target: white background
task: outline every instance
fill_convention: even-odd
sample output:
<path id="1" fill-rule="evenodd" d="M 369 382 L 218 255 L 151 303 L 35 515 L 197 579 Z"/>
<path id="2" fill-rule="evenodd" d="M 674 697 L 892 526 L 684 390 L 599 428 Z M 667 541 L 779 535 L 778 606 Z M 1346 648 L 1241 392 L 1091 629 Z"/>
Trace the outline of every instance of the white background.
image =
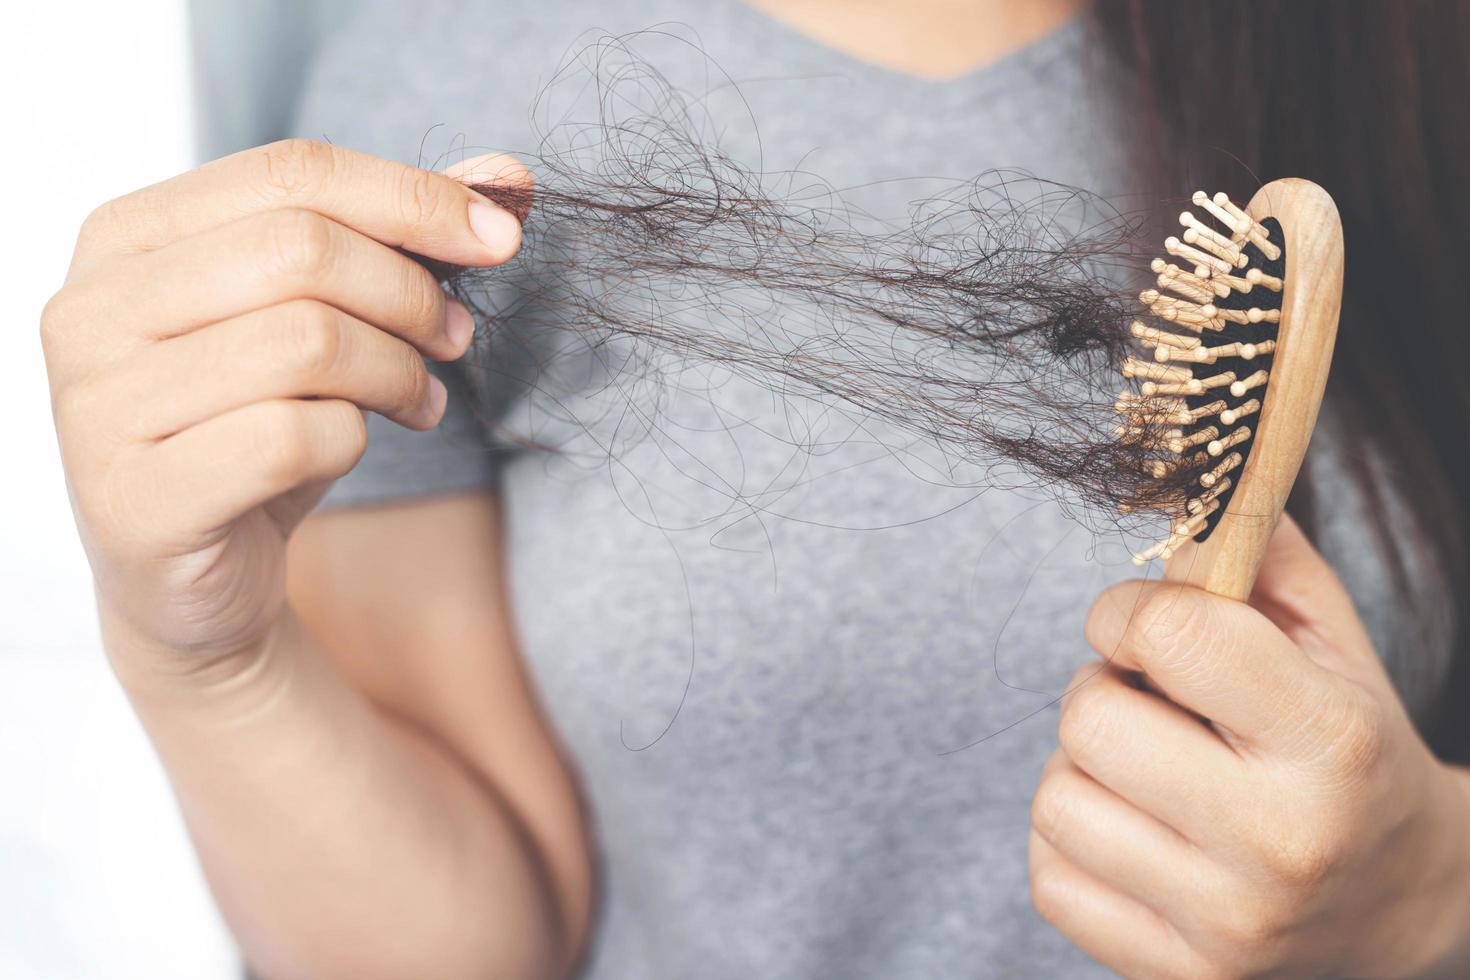
<path id="1" fill-rule="evenodd" d="M 103 660 L 97 637 L 86 562 L 74 531 L 55 444 L 37 328 L 40 308 L 62 280 L 77 226 L 93 205 L 187 168 L 195 157 L 190 88 L 189 37 L 184 0 L 115 3 L 71 0 L 64 3 L 8 4 L 0 40 L 3 201 L 0 205 L 0 323 L 4 338 L 0 409 L 5 434 L 0 459 L 0 977 L 4 980 L 235 979 L 241 974 L 232 945 L 209 902 L 159 766 Z"/>

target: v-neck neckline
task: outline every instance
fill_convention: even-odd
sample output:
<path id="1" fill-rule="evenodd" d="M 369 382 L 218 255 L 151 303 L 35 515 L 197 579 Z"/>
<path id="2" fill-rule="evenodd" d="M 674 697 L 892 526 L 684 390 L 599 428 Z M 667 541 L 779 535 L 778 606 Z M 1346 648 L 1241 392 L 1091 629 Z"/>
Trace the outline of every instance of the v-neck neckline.
<path id="1" fill-rule="evenodd" d="M 882 64 L 843 47 L 830 44 L 779 18 L 747 0 L 723 0 L 728 4 L 739 9 L 760 29 L 782 38 L 787 44 L 806 49 L 839 67 L 843 74 L 912 88 L 936 91 L 954 88 L 972 88 L 985 85 L 993 78 L 1003 77 L 1051 62 L 1067 50 L 1083 35 L 1088 16 L 1085 10 L 1070 17 L 1054 29 L 999 56 L 953 75 L 929 76 Z"/>

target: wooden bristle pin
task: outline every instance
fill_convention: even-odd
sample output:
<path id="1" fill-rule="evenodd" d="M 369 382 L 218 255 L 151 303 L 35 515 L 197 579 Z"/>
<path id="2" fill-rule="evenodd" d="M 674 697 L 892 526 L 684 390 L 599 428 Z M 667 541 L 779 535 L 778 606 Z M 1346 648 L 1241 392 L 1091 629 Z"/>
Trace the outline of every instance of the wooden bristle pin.
<path id="1" fill-rule="evenodd" d="M 1273 353 L 1275 348 L 1275 341 L 1267 340 L 1256 344 L 1238 342 L 1210 347 L 1197 346 L 1184 350 L 1168 352 L 1163 358 L 1156 355 L 1156 360 L 1163 361 L 1175 360 L 1198 364 L 1212 364 L 1222 358 L 1237 357 L 1243 360 L 1253 360 L 1258 356 Z"/>
<path id="2" fill-rule="evenodd" d="M 1243 379 L 1230 382 L 1230 393 L 1236 397 L 1242 397 L 1248 391 L 1265 384 L 1269 378 L 1269 372 L 1263 369 L 1255 372 Z"/>
<path id="3" fill-rule="evenodd" d="M 1186 229 L 1182 237 L 1190 244 L 1203 245 L 1206 241 L 1219 250 L 1216 254 L 1235 265 L 1241 254 L 1238 245 L 1201 222 L 1190 211 L 1183 211 L 1179 217 L 1180 224 Z"/>
<path id="4" fill-rule="evenodd" d="M 1185 449 L 1203 443 L 1209 443 L 1219 437 L 1219 430 L 1213 426 L 1209 426 L 1188 435 L 1182 433 L 1165 441 L 1163 444 L 1173 452 L 1182 454 Z"/>
<path id="5" fill-rule="evenodd" d="M 1162 429 L 1148 425 L 1122 425 L 1114 427 L 1114 436 L 1124 442 L 1146 448 L 1155 449 L 1172 448 L 1172 442 L 1183 435 L 1183 430 L 1178 428 Z"/>
<path id="6" fill-rule="evenodd" d="M 1198 338 L 1177 335 L 1148 326 L 1139 321 L 1134 321 L 1131 325 L 1130 331 L 1134 338 L 1180 348 L 1190 348 L 1199 346 L 1201 342 Z"/>
<path id="7" fill-rule="evenodd" d="M 1156 290 L 1143 290 L 1139 299 L 1148 306 L 1155 315 L 1166 316 L 1168 312 L 1174 313 L 1168 319 L 1207 326 L 1217 330 L 1220 325 L 1220 311 L 1211 303 L 1201 304 L 1171 296 L 1161 294 Z"/>
<path id="8" fill-rule="evenodd" d="M 1250 427 L 1243 426 L 1234 430 L 1222 439 L 1215 439 L 1209 442 L 1206 448 L 1208 453 L 1212 456 L 1220 456 L 1228 448 L 1238 445 L 1251 437 L 1252 433 Z"/>
<path id="9" fill-rule="evenodd" d="M 1231 263 L 1188 244 L 1176 237 L 1171 237 L 1165 240 L 1165 249 L 1172 255 L 1187 259 L 1195 264 L 1196 276 L 1207 277 L 1211 271 L 1227 273 L 1234 267 Z"/>
<path id="10" fill-rule="evenodd" d="M 1253 398 L 1243 403 L 1239 407 L 1225 410 L 1220 413 L 1220 421 L 1226 425 L 1232 425 L 1240 419 L 1254 413 L 1259 410 L 1261 402 L 1257 399 Z"/>
<path id="11" fill-rule="evenodd" d="M 1204 378 L 1189 377 L 1188 381 L 1178 382 L 1146 382 L 1139 388 L 1145 397 L 1159 395 L 1191 396 L 1204 394 L 1207 390 L 1228 386 L 1235 382 L 1235 375 L 1230 371 Z"/>
<path id="12" fill-rule="evenodd" d="M 1258 247 L 1267 259 L 1273 261 L 1280 257 L 1280 250 L 1269 240 L 1269 232 L 1260 224 L 1253 221 L 1246 235 L 1250 242 Z"/>
<path id="13" fill-rule="evenodd" d="M 1200 452 L 1187 459 L 1162 459 L 1152 460 L 1147 463 L 1145 467 L 1147 473 L 1160 480 L 1184 466 L 1198 466 L 1208 461 L 1208 454 Z"/>
<path id="14" fill-rule="evenodd" d="M 1231 309 L 1217 311 L 1217 316 L 1230 322 L 1237 323 L 1247 323 L 1252 322 L 1250 315 L 1247 311 Z"/>
<path id="15" fill-rule="evenodd" d="M 1166 262 L 1159 257 L 1151 261 L 1150 269 L 1157 275 L 1160 288 L 1165 288 L 1180 292 L 1180 286 L 1205 294 L 1201 302 L 1206 302 L 1211 294 L 1219 299 L 1229 295 L 1230 287 L 1215 277 L 1204 278 L 1175 264 Z"/>
<path id="16" fill-rule="evenodd" d="M 1216 321 L 1201 318 L 1187 313 L 1181 314 L 1179 310 L 1171 306 L 1156 306 L 1152 311 L 1155 316 L 1193 331 L 1200 332 L 1207 328 L 1216 330 Z"/>
<path id="17" fill-rule="evenodd" d="M 1211 502 L 1215 500 L 1232 487 L 1232 480 L 1227 477 L 1217 482 L 1214 487 L 1204 492 L 1198 497 L 1189 499 L 1186 503 L 1186 509 L 1191 513 L 1197 513 Z"/>
<path id="18" fill-rule="evenodd" d="M 1144 396 L 1133 392 L 1125 391 L 1120 393 L 1114 408 L 1121 412 L 1170 412 L 1187 410 L 1187 403 L 1181 398 L 1168 398 L 1152 396 Z"/>
<path id="19" fill-rule="evenodd" d="M 1214 290 L 1185 281 L 1182 277 L 1159 274 L 1156 279 L 1156 283 L 1159 289 L 1168 291 L 1195 302 L 1202 304 L 1210 302 L 1217 297 Z"/>
<path id="20" fill-rule="evenodd" d="M 1140 378 L 1158 381 L 1182 382 L 1192 379 L 1192 374 L 1187 367 L 1173 367 L 1158 363 L 1139 360 L 1129 356 L 1123 365 L 1122 372 L 1126 378 Z"/>
<path id="21" fill-rule="evenodd" d="M 1267 543 L 1295 478 L 1319 408 L 1335 334 L 1341 293 L 1342 243 L 1336 208 L 1324 191 L 1307 181 L 1288 179 L 1267 184 L 1243 210 L 1223 194 L 1193 193 L 1194 210 L 1180 213 L 1181 233 L 1165 240 L 1165 251 L 1182 264 L 1156 257 L 1150 264 L 1158 288 L 1144 290 L 1139 298 L 1166 329 L 1135 321 L 1130 326 L 1131 337 L 1149 354 L 1125 359 L 1122 371 L 1137 387 L 1120 395 L 1115 408 L 1124 418 L 1115 436 L 1146 454 L 1145 472 L 1170 484 L 1119 509 L 1133 513 L 1146 504 L 1170 516 L 1164 539 L 1133 555 L 1136 562 L 1167 559 L 1166 576 L 1236 599 L 1247 599 Z M 1203 342 L 1204 330 L 1220 334 L 1216 342 Z"/>
<path id="22" fill-rule="evenodd" d="M 1191 196 L 1192 203 L 1203 208 L 1222 224 L 1231 229 L 1232 233 L 1239 235 L 1244 233 L 1248 227 L 1248 218 L 1231 205 L 1227 196 L 1222 193 L 1215 196 L 1223 200 L 1223 204 L 1231 206 L 1229 211 L 1218 201 L 1213 199 L 1202 191 L 1197 191 Z"/>
<path id="23" fill-rule="evenodd" d="M 1229 218 L 1225 221 L 1236 235 L 1243 235 L 1247 232 L 1254 221 L 1249 215 L 1232 202 L 1224 192 L 1218 192 L 1211 198 L 1216 207 Z"/>
<path id="24" fill-rule="evenodd" d="M 1248 270 L 1244 278 L 1252 286 L 1261 286 L 1269 290 L 1279 292 L 1283 287 L 1283 280 L 1278 277 L 1267 275 L 1256 267 Z"/>
<path id="25" fill-rule="evenodd" d="M 1201 419 L 1217 414 L 1227 408 L 1227 403 L 1223 400 L 1216 400 L 1205 405 L 1188 409 L 1188 413 L 1191 421 L 1196 422 Z"/>
<path id="26" fill-rule="evenodd" d="M 1231 472 L 1243 462 L 1243 456 L 1238 452 L 1232 452 L 1228 457 L 1207 472 L 1201 475 L 1200 484 L 1205 487 L 1214 487 L 1226 473 Z"/>
<path id="27" fill-rule="evenodd" d="M 1238 246 L 1219 235 L 1207 236 L 1197 227 L 1188 227 L 1181 236 L 1183 242 L 1215 256 L 1227 264 L 1227 268 L 1244 268 L 1249 260 L 1240 250 Z"/>
<path id="28" fill-rule="evenodd" d="M 1205 522 L 1219 507 L 1219 499 L 1213 499 L 1203 505 L 1189 517 L 1174 526 L 1173 534 L 1186 537 L 1192 537 L 1202 529 Z"/>
<path id="29" fill-rule="evenodd" d="M 1253 286 L 1246 278 L 1228 274 L 1217 274 L 1212 277 L 1211 281 L 1219 284 L 1223 290 L 1222 296 L 1228 296 L 1233 292 L 1239 294 L 1249 294 Z"/>
<path id="30" fill-rule="evenodd" d="M 1157 543 L 1146 549 L 1133 555 L 1132 560 L 1133 564 L 1141 566 L 1157 558 L 1162 557 L 1163 553 L 1169 542 L 1167 539 Z"/>

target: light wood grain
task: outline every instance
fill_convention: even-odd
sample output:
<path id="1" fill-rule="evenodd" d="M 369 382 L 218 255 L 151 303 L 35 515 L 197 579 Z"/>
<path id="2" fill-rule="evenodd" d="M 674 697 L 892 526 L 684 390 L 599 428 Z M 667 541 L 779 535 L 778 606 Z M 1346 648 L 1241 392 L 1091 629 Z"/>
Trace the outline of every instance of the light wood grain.
<path id="1" fill-rule="evenodd" d="M 1223 518 L 1204 544 L 1189 542 L 1178 549 L 1168 563 L 1164 577 L 1240 601 L 1248 600 L 1269 540 L 1279 520 L 1311 438 L 1329 372 L 1340 310 L 1343 279 L 1343 241 L 1339 214 L 1329 194 L 1312 182 L 1291 177 L 1266 184 L 1252 199 L 1245 211 L 1257 220 L 1274 216 L 1281 224 L 1285 240 L 1286 269 L 1281 320 L 1256 438 Z"/>

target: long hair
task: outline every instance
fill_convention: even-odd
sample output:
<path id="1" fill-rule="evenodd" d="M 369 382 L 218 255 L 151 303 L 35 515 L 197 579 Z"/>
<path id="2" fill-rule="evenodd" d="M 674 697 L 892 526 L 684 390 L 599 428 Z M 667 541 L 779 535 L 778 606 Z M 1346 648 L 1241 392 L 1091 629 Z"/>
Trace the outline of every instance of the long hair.
<path id="1" fill-rule="evenodd" d="M 1409 543 L 1388 541 L 1389 505 L 1371 477 L 1368 452 L 1350 452 L 1386 553 L 1399 563 L 1399 585 L 1406 581 L 1402 563 L 1433 563 L 1453 598 L 1466 595 L 1470 526 L 1463 489 L 1469 486 L 1470 385 L 1465 369 L 1467 323 L 1462 231 L 1470 217 L 1470 5 L 1460 0 L 1408 0 L 1390 3 L 1335 3 L 1328 0 L 1195 0 L 1099 0 L 1095 13 L 1136 77 L 1141 138 L 1152 141 L 1161 190 L 1178 196 L 1198 187 L 1239 186 L 1243 167 L 1263 178 L 1301 175 L 1331 190 L 1343 219 L 1347 249 L 1344 306 L 1326 404 L 1348 431 L 1397 475 L 1395 490 L 1410 506 L 1418 532 Z M 1462 615 L 1454 639 L 1454 667 L 1425 734 L 1442 756 L 1470 757 L 1470 728 L 1463 705 L 1470 702 L 1470 659 Z M 1312 516 L 1309 478 L 1289 506 L 1310 525 Z"/>
<path id="2" fill-rule="evenodd" d="M 1199 475 L 1184 465 L 1161 481 L 1146 475 L 1151 448 L 1112 437 L 1112 396 L 1094 382 L 1117 371 L 1134 306 L 1105 265 L 1134 263 L 1140 223 L 1085 192 L 1011 174 L 982 174 L 915 206 L 908 225 L 876 231 L 859 221 L 837 191 L 804 174 L 763 172 L 726 155 L 698 120 L 698 103 L 667 83 L 626 38 L 601 38 L 560 74 L 591 99 L 590 111 L 548 133 L 528 157 L 538 185 L 490 182 L 479 188 L 522 216 L 527 228 L 511 300 L 500 304 L 479 290 L 502 279 L 501 271 L 437 269 L 507 346 L 519 346 L 549 378 L 538 344 L 559 327 L 621 377 L 630 365 L 672 360 L 713 364 L 780 391 L 823 398 L 943 447 L 987 484 L 1007 478 L 1006 463 L 1042 486 L 1063 489 L 1101 513 L 1171 499 Z M 1348 243 L 1346 295 L 1326 410 L 1352 439 L 1345 461 L 1368 506 L 1371 530 L 1408 608 L 1446 620 L 1442 597 L 1466 591 L 1469 522 L 1456 488 L 1467 485 L 1464 428 L 1470 421 L 1456 237 L 1470 202 L 1461 185 L 1470 151 L 1469 7 L 1465 2 L 1343 4 L 1317 0 L 1172 3 L 1165 0 L 1099 0 L 1093 11 L 1136 86 L 1130 120 L 1156 201 L 1185 199 L 1194 188 L 1246 190 L 1252 177 L 1302 176 L 1326 186 L 1338 202 Z M 1470 724 L 1455 728 L 1470 690 L 1464 623 L 1454 623 L 1452 675 L 1425 732 L 1445 757 L 1470 756 Z M 1311 457 L 1289 507 L 1311 533 L 1314 517 Z M 1062 214 L 1093 216 L 1078 225 L 1058 220 Z M 483 363 L 496 372 L 503 350 Z"/>

